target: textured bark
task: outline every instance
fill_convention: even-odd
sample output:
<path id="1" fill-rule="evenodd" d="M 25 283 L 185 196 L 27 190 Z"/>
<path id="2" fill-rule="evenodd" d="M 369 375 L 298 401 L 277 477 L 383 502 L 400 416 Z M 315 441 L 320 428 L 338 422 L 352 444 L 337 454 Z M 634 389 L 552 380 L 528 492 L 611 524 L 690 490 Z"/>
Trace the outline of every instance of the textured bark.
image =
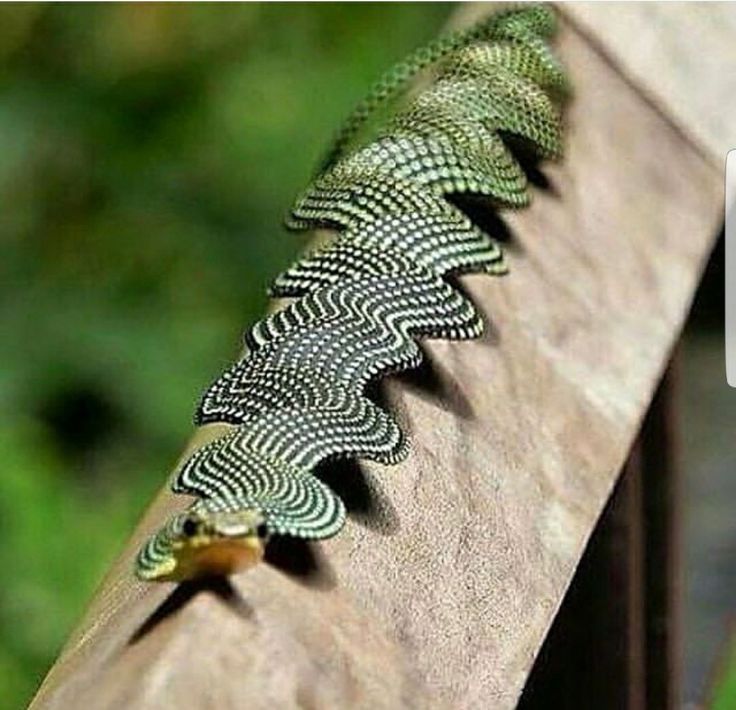
<path id="1" fill-rule="evenodd" d="M 504 216 L 511 236 L 508 248 L 511 275 L 503 278 L 468 276 L 463 283 L 490 323 L 485 339 L 470 343 L 427 342 L 428 366 L 387 383 L 387 396 L 413 438 L 414 450 L 408 461 L 391 469 L 368 464 L 335 466 L 324 473 L 346 497 L 354 513 L 342 535 L 318 545 L 277 548 L 278 564 L 265 565 L 230 580 L 194 586 L 146 585 L 132 579 L 132 558 L 140 542 L 185 501 L 163 490 L 145 516 L 35 700 L 34 708 L 280 707 L 461 708 L 513 707 L 630 447 L 682 325 L 720 217 L 722 189 L 718 173 L 706 157 L 576 30 L 565 24 L 558 45 L 577 92 L 568 114 L 568 144 L 563 164 L 542 167 L 549 185 L 535 191 L 532 208 Z"/>

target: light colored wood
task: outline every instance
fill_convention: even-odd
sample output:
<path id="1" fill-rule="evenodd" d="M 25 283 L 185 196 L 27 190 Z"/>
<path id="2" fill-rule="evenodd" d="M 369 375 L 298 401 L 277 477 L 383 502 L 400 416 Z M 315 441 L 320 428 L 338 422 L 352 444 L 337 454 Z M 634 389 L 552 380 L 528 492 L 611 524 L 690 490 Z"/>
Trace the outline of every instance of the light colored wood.
<path id="1" fill-rule="evenodd" d="M 560 8 L 600 42 L 625 72 L 672 116 L 677 123 L 711 153 L 713 160 L 723 169 L 726 153 L 736 147 L 736 14 L 736 2 L 571 2 L 559 4 Z"/>
<path id="2" fill-rule="evenodd" d="M 389 397 L 415 442 L 410 459 L 397 467 L 362 466 L 380 512 L 369 523 L 353 517 L 341 535 L 316 547 L 320 572 L 307 584 L 266 565 L 232 579 L 233 593 L 201 592 L 141 636 L 140 626 L 174 590 L 173 585 L 145 585 L 132 580 L 131 563 L 139 543 L 181 502 L 164 490 L 155 501 L 35 699 L 34 710 L 96 708 L 497 708 L 513 707 L 590 534 L 623 463 L 686 314 L 720 216 L 721 182 L 715 169 L 576 31 L 565 25 L 559 45 L 577 92 L 570 110 L 566 160 L 559 166 L 544 168 L 552 189 L 536 192 L 532 208 L 507 217 L 514 239 L 509 247 L 510 276 L 502 278 L 468 276 L 463 283 L 491 322 L 487 337 L 474 343 L 432 342 L 426 346 L 435 372 L 433 388 L 415 377 L 389 383 Z"/>

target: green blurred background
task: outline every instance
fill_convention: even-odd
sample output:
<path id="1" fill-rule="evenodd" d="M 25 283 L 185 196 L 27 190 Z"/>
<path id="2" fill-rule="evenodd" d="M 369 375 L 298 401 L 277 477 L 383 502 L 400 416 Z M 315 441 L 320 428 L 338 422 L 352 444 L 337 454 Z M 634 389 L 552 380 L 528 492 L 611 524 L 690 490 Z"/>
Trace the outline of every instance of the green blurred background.
<path id="1" fill-rule="evenodd" d="M 240 332 L 265 307 L 265 284 L 299 250 L 300 239 L 283 231 L 280 222 L 297 191 L 304 187 L 327 140 L 356 99 L 387 65 L 438 32 L 448 13 L 447 5 L 98 4 L 15 5 L 0 8 L 0 200 L 1 206 L 0 353 L 0 535 L 0 707 L 18 707 L 28 699 L 147 502 L 167 474 L 191 428 L 191 415 L 199 394 L 237 352 Z"/>
<path id="2" fill-rule="evenodd" d="M 280 222 L 295 193 L 306 184 L 321 150 L 345 113 L 383 69 L 407 51 L 436 34 L 451 10 L 447 4 L 368 4 L 135 4 L 0 5 L 0 275 L 0 536 L 0 708 L 16 708 L 27 702 L 101 577 L 155 490 L 161 485 L 191 428 L 191 413 L 202 390 L 237 353 L 240 332 L 264 309 L 266 282 L 298 252 L 300 239 L 281 230 Z M 691 397 L 702 404 L 698 374 L 716 347 L 712 339 L 695 338 Z"/>

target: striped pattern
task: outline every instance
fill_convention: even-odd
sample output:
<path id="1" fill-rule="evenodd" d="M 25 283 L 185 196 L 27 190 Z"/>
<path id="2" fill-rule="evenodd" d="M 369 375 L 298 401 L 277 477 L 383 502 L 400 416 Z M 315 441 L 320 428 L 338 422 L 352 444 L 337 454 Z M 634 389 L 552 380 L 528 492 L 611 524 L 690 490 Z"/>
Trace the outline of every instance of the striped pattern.
<path id="1" fill-rule="evenodd" d="M 338 234 L 330 245 L 303 258 L 273 281 L 271 295 L 296 298 L 289 306 L 253 325 L 245 335 L 246 354 L 209 387 L 197 408 L 196 424 L 227 422 L 233 431 L 196 451 L 179 471 L 172 489 L 198 498 L 187 514 L 211 521 L 222 515 L 252 512 L 270 533 L 320 539 L 337 533 L 345 519 L 344 503 L 312 473 L 323 460 L 340 457 L 359 457 L 389 464 L 399 461 L 409 451 L 406 438 L 392 417 L 364 394 L 369 382 L 388 373 L 415 367 L 422 361 L 417 338 L 471 339 L 479 336 L 484 326 L 472 303 L 444 279 L 450 274 L 467 272 L 504 273 L 506 269 L 499 243 L 472 223 L 447 197 L 469 194 L 501 207 L 522 208 L 529 200 L 526 174 L 514 155 L 519 151 L 541 158 L 556 158 L 562 153 L 560 107 L 568 91 L 565 75 L 544 41 L 554 30 L 554 15 L 545 7 L 531 6 L 505 10 L 469 31 L 453 34 L 418 51 L 381 80 L 345 123 L 314 182 L 297 200 L 286 222 L 292 231 L 331 226 Z M 175 566 L 171 552 L 184 544 L 183 516 L 177 516 L 149 541 L 138 557 L 138 571 L 143 578 L 157 578 Z M 410 77 L 432 65 L 433 80 L 372 134 L 374 140 L 360 145 L 360 130 L 380 106 L 399 94 Z"/>

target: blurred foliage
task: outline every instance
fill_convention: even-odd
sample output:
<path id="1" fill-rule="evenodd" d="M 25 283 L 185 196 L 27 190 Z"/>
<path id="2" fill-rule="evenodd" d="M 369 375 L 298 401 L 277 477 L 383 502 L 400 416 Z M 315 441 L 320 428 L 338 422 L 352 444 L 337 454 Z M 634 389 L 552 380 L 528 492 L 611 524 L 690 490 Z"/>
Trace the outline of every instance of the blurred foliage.
<path id="1" fill-rule="evenodd" d="M 237 352 L 239 332 L 264 309 L 266 281 L 296 253 L 301 241 L 282 232 L 280 222 L 294 194 L 304 186 L 325 143 L 345 113 L 386 66 L 437 32 L 449 10 L 442 4 L 225 4 L 19 4 L 0 7 L 0 179 L 2 260 L 0 286 L 0 393 L 2 473 L 0 477 L 0 565 L 4 572 L 0 596 L 0 707 L 16 707 L 28 700 L 93 589 L 153 492 L 160 486 L 191 427 L 190 416 L 199 393 Z"/>
<path id="2" fill-rule="evenodd" d="M 712 704 L 712 710 L 736 710 L 736 635 L 732 634 L 727 655 L 723 662 L 722 675 L 718 680 L 715 687 L 714 698 Z"/>

